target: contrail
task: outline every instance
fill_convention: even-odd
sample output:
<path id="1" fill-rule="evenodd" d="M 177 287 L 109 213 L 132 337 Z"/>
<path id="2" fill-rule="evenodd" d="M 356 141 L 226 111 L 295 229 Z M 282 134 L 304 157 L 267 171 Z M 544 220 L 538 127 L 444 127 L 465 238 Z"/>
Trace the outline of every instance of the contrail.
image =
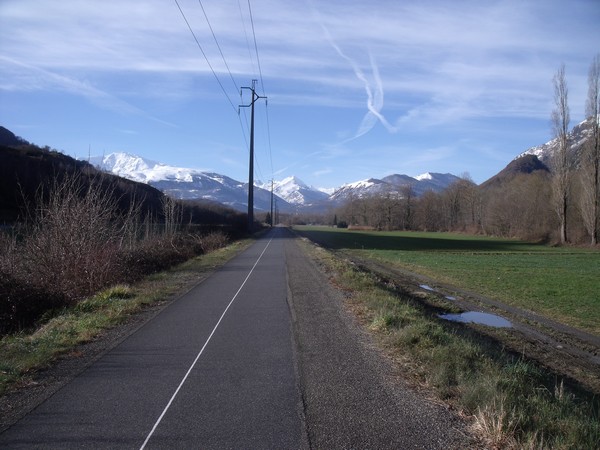
<path id="1" fill-rule="evenodd" d="M 375 85 L 373 89 L 368 79 L 355 61 L 344 53 L 334 40 L 321 18 L 319 13 L 311 2 L 310 3 L 317 20 L 323 31 L 328 42 L 340 56 L 350 64 L 356 76 L 364 85 L 367 96 L 367 112 L 353 137 L 343 142 L 347 142 L 355 139 L 367 133 L 374 127 L 378 120 L 384 125 L 389 132 L 394 133 L 398 131 L 397 127 L 392 126 L 389 122 L 381 113 L 384 101 L 384 94 L 382 81 L 379 72 L 378 67 L 370 50 L 369 55 Z"/>
<path id="2" fill-rule="evenodd" d="M 37 73 L 42 81 L 61 90 L 75 95 L 82 96 L 99 107 L 126 115 L 134 115 L 143 117 L 170 127 L 176 127 L 176 125 L 158 118 L 135 106 L 107 92 L 97 88 L 87 82 L 85 82 L 23 62 L 8 57 L 0 56 L 0 62 L 26 69 L 30 73 Z M 39 84 L 35 86 L 39 89 Z"/>

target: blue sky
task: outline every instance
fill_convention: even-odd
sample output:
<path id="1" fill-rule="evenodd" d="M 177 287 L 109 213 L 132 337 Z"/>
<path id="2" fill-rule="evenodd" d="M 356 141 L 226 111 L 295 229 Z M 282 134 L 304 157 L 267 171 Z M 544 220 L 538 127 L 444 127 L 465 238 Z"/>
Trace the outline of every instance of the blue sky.
<path id="1" fill-rule="evenodd" d="M 268 97 L 268 107 L 262 99 L 256 103 L 256 178 L 264 180 L 294 175 L 316 187 L 332 187 L 362 179 L 400 173 L 416 176 L 427 171 L 469 175 L 479 184 L 495 174 L 522 151 L 551 139 L 549 119 L 553 104 L 552 78 L 562 63 L 566 66 L 572 126 L 584 119 L 588 69 L 594 55 L 600 52 L 600 2 L 596 0 L 544 1 L 250 0 L 0 0 L 0 125 L 39 145 L 48 145 L 76 157 L 123 151 L 173 165 L 213 171 L 241 180 L 247 179 L 249 108 L 237 114 L 237 105 L 249 102 L 248 90 L 240 101 L 239 88 L 258 78 L 257 92 Z M 196 43 L 179 9 L 180 6 L 202 49 Z"/>

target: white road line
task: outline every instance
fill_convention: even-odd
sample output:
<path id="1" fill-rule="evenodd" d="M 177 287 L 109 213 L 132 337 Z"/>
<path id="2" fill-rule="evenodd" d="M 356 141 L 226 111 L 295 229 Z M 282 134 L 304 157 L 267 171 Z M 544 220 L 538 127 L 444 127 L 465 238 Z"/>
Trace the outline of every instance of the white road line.
<path id="1" fill-rule="evenodd" d="M 223 312 L 215 326 L 201 349 L 169 401 L 146 438 L 139 450 L 144 450 L 146 446 L 173 402 L 202 354 L 219 326 L 222 320 L 250 277 L 259 262 L 274 238 L 271 238 L 263 250 L 240 287 Z"/>

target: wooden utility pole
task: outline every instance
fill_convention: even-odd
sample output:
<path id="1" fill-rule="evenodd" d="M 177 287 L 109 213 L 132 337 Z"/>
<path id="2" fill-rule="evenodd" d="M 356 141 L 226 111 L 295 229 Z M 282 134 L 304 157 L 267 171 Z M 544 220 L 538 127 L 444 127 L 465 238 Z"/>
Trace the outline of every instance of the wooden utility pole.
<path id="1" fill-rule="evenodd" d="M 252 80 L 252 87 L 243 87 L 240 89 L 249 89 L 251 92 L 251 102 L 247 105 L 240 105 L 240 107 L 251 107 L 251 118 L 250 141 L 249 171 L 248 194 L 248 231 L 252 233 L 254 222 L 254 198 L 253 194 L 254 172 L 254 105 L 256 101 L 261 98 L 268 98 L 266 97 L 262 97 L 256 94 L 255 87 L 257 80 Z M 241 91 L 239 95 L 242 95 Z"/>
<path id="2" fill-rule="evenodd" d="M 271 217 L 270 224 L 272 228 L 274 224 L 273 210 L 273 206 L 274 186 L 274 181 L 272 178 L 271 182 L 271 186 L 270 211 L 270 219 Z"/>

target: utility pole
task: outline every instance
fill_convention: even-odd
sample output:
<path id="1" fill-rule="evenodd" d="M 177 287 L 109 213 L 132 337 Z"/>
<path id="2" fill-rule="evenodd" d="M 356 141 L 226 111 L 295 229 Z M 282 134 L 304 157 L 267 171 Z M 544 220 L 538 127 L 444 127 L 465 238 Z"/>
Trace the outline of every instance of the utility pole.
<path id="1" fill-rule="evenodd" d="M 257 80 L 252 80 L 252 87 L 243 87 L 240 89 L 247 89 L 251 90 L 251 102 L 247 105 L 239 105 L 239 107 L 251 107 L 251 118 L 250 141 L 249 173 L 248 192 L 248 231 L 252 232 L 254 221 L 254 198 L 253 194 L 254 172 L 254 105 L 256 101 L 261 98 L 268 98 L 266 97 L 262 97 L 256 94 L 255 87 Z M 242 90 L 239 95 L 242 96 Z"/>
<path id="2" fill-rule="evenodd" d="M 272 228 L 274 223 L 273 210 L 273 198 L 274 192 L 273 194 L 274 188 L 274 181 L 272 178 L 271 182 L 271 186 L 270 211 L 270 219 L 271 217 L 270 224 Z"/>

